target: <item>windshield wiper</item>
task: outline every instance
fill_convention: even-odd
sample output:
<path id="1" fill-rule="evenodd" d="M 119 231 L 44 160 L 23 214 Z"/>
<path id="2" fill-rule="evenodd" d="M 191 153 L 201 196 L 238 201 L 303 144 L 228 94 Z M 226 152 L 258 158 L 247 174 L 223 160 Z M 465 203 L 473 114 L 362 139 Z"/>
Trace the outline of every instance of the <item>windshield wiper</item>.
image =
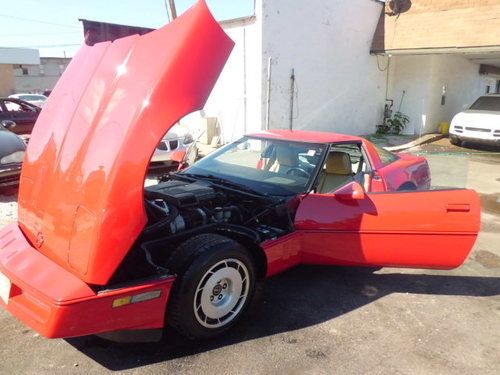
<path id="1" fill-rule="evenodd" d="M 201 174 L 185 173 L 175 174 L 178 176 L 184 176 L 195 179 L 201 179 L 216 183 L 225 185 L 229 187 L 249 193 L 255 195 L 264 197 L 268 197 L 270 195 L 267 193 L 263 193 L 249 187 L 245 185 L 234 182 L 233 181 L 210 174 L 207 175 Z"/>

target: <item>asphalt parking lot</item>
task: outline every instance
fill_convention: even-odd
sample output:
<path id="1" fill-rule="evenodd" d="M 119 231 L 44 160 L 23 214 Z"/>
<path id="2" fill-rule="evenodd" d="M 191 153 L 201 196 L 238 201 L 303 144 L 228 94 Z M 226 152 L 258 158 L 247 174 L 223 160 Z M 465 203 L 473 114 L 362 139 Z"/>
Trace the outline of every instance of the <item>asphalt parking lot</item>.
<path id="1" fill-rule="evenodd" d="M 409 270 L 386 268 L 375 272 L 357 268 L 300 267 L 268 280 L 263 287 L 259 300 L 245 321 L 224 338 L 209 342 L 190 342 L 170 331 L 159 344 L 117 344 L 94 338 L 63 340 L 47 340 L 34 333 L 4 311 L 0 310 L 0 374 L 95 374 L 116 372 L 131 374 L 338 374 L 499 374 L 500 360 L 500 153 L 453 147 L 443 140 L 411 150 L 427 156 L 432 169 L 433 185 L 475 188 L 480 193 L 483 210 L 481 232 L 472 254 L 464 266 L 452 271 Z M 15 195 L 0 197 L 0 226 L 15 220 Z"/>

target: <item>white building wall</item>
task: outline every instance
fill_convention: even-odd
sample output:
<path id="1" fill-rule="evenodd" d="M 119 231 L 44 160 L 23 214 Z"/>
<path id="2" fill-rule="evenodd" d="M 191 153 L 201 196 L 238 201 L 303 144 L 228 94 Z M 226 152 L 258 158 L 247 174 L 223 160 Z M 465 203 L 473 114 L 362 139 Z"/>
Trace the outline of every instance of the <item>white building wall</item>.
<path id="1" fill-rule="evenodd" d="M 383 3 L 370 0 L 311 0 L 306 2 L 297 0 L 256 0 L 255 17 L 253 23 L 233 21 L 222 25 L 236 45 L 205 107 L 205 116 L 218 117 L 224 134 L 224 141 L 231 141 L 244 134 L 264 129 L 266 125 L 268 58 L 272 58 L 269 128 L 286 128 L 290 127 L 291 89 L 291 71 L 295 71 L 294 106 L 292 123 L 293 129 L 331 131 L 352 134 L 371 134 L 382 121 L 385 96 L 394 100 L 394 111 L 399 109 L 411 119 L 404 133 L 417 135 L 437 131 L 440 122 L 450 122 L 453 115 L 462 110 L 485 92 L 486 85 L 495 85 L 495 79 L 478 75 L 479 66 L 460 55 L 435 55 L 393 56 L 388 69 L 388 56 L 370 56 L 370 46 Z M 446 90 L 446 104 L 440 105 L 443 85 Z M 191 116 L 199 125 L 200 114 Z M 246 105 L 244 92 L 246 84 Z"/>
<path id="2" fill-rule="evenodd" d="M 263 0 L 262 10 L 262 123 L 265 123 L 267 60 L 272 57 L 270 108 L 269 128 L 288 128 L 290 121 L 291 93 L 291 72 L 294 68 L 296 81 L 294 93 L 293 129 L 304 129 L 359 134 L 373 133 L 376 125 L 381 122 L 385 95 L 386 72 L 380 70 L 377 65 L 377 58 L 369 53 L 372 39 L 382 6 L 380 2 L 365 0 L 336 1 L 328 0 L 295 1 L 285 0 Z"/>
<path id="3" fill-rule="evenodd" d="M 261 27 L 260 18 L 256 17 L 249 25 L 246 20 L 243 25 L 237 25 L 223 26 L 226 32 L 235 42 L 235 46 L 205 106 L 204 113 L 206 117 L 217 117 L 222 128 L 224 138 L 226 142 L 234 140 L 247 133 L 255 132 L 261 129 L 261 106 L 261 75 Z"/>
<path id="4" fill-rule="evenodd" d="M 425 132 L 431 120 L 429 120 L 429 98 L 431 70 L 431 56 L 392 56 L 390 63 L 390 80 L 388 93 L 388 97 L 394 101 L 393 112 L 400 111 L 409 117 L 410 121 L 402 133 L 407 134 L 417 134 L 422 131 Z"/>
<path id="5" fill-rule="evenodd" d="M 479 65 L 470 61 L 459 55 L 415 55 L 413 56 L 395 56 L 391 57 L 390 72 L 389 97 L 394 99 L 393 112 L 398 110 L 410 117 L 410 122 L 403 133 L 410 134 L 424 134 L 438 131 L 440 122 L 450 122 L 453 116 L 474 102 L 477 97 L 485 93 L 486 86 L 491 79 L 485 76 L 479 76 Z M 444 88 L 445 92 L 445 105 L 440 104 Z"/>
<path id="6" fill-rule="evenodd" d="M 435 122 L 445 121 L 450 122 L 454 115 L 470 106 L 479 96 L 486 93 L 486 86 L 489 84 L 495 87 L 496 79 L 479 74 L 479 69 L 480 65 L 472 62 L 462 56 L 446 55 L 435 55 L 433 59 L 434 63 L 433 85 L 431 87 L 433 94 L 438 96 L 438 100 L 434 101 L 437 105 Z M 445 105 L 441 106 L 441 94 L 444 86 L 446 90 L 446 98 Z"/>

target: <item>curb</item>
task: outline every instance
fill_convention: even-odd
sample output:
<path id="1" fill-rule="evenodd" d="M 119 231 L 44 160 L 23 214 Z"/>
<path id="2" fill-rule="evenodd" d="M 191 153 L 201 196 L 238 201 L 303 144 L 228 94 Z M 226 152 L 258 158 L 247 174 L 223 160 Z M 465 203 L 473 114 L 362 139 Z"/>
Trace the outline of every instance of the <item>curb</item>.
<path id="1" fill-rule="evenodd" d="M 447 135 L 441 134 L 427 134 L 415 140 L 405 144 L 401 145 L 388 147 L 383 148 L 389 151 L 400 151 L 404 150 L 421 145 L 433 142 L 443 138 L 447 137 Z"/>

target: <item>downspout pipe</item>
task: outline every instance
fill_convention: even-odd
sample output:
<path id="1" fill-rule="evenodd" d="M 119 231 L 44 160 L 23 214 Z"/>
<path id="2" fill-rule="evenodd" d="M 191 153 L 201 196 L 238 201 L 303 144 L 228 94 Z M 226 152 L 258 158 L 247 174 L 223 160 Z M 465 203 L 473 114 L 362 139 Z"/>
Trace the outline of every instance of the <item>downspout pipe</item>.
<path id="1" fill-rule="evenodd" d="M 290 106 L 289 128 L 289 130 L 293 130 L 293 121 L 294 101 L 295 81 L 295 76 L 294 69 L 292 69 L 290 79 Z"/>
<path id="2" fill-rule="evenodd" d="M 266 108 L 265 129 L 265 130 L 269 130 L 270 115 L 271 95 L 271 80 L 272 58 L 270 57 L 268 58 L 267 73 L 267 87 Z"/>

